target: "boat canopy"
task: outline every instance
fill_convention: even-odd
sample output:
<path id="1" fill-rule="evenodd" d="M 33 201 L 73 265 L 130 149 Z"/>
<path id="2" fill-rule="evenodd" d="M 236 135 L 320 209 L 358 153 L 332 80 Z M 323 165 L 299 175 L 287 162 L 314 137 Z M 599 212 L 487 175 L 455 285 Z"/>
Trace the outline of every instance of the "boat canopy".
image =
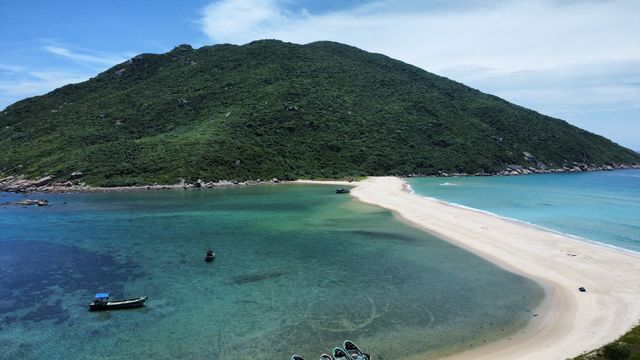
<path id="1" fill-rule="evenodd" d="M 109 297 L 109 293 L 97 293 L 95 296 L 96 299 L 104 299 Z"/>

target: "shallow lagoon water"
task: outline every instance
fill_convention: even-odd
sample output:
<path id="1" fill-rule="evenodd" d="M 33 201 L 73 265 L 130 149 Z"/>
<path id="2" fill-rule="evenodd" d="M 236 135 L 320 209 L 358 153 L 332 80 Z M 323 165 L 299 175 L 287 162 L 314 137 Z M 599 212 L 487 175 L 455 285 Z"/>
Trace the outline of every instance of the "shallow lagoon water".
<path id="1" fill-rule="evenodd" d="M 502 270 L 476 256 L 396 220 L 391 212 L 335 194 L 330 186 L 280 185 L 236 189 L 92 194 L 32 195 L 28 198 L 47 198 L 53 204 L 49 208 L 0 206 L 0 358 L 14 359 L 67 358 L 99 359 L 103 358 L 288 359 L 294 351 L 312 360 L 348 337 L 379 359 L 397 359 L 417 353 L 445 353 L 494 340 L 525 326 L 542 297 L 542 289 L 530 280 Z M 89 313 L 86 307 L 95 292 L 110 291 L 114 297 L 150 296 L 146 308 L 123 311 Z M 218 256 L 212 264 L 203 262 L 206 247 L 214 248 Z M 2 194 L 0 203 L 19 199 L 24 195 Z"/>

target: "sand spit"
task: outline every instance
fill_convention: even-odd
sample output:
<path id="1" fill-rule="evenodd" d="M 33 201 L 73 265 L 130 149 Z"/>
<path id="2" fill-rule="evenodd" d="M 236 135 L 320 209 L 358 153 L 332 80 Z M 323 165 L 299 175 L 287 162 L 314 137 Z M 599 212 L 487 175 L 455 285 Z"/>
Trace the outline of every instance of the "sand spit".
<path id="1" fill-rule="evenodd" d="M 546 291 L 547 296 L 527 327 L 505 339 L 448 356 L 447 360 L 468 359 L 512 359 L 567 359 L 609 343 L 630 329 L 640 318 L 640 255 L 577 239 L 529 225 L 417 195 L 407 191 L 407 183 L 397 177 L 373 177 L 359 183 L 306 181 L 305 183 L 329 183 L 333 185 L 357 185 L 350 193 L 361 201 L 383 207 L 393 211 L 403 219 L 454 244 L 474 253 L 505 269 L 528 277 L 538 282 Z M 587 292 L 579 292 L 578 287 L 584 287 Z"/>

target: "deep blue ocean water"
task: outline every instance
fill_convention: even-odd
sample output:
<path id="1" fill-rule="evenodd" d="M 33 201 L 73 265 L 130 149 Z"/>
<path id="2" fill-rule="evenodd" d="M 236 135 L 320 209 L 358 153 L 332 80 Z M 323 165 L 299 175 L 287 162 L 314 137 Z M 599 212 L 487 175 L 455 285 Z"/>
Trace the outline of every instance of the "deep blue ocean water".
<path id="1" fill-rule="evenodd" d="M 334 188 L 326 186 L 280 185 L 236 189 L 88 194 L 30 194 L 27 198 L 47 198 L 51 207 L 0 206 L 0 359 L 133 359 L 288 359 L 294 351 L 312 359 L 349 337 L 380 360 L 400 359 L 407 354 L 447 352 L 491 341 L 521 328 L 532 316 L 543 292 L 534 282 L 504 271 L 469 253 L 396 220 L 391 213 L 334 193 Z M 93 314 L 86 308 L 94 293 L 103 291 L 111 292 L 115 298 L 149 295 L 146 308 Z M 214 263 L 203 262 L 206 248 L 212 247 L 218 253 Z M 0 193 L 0 203 L 23 199 L 24 195 Z"/>
<path id="2" fill-rule="evenodd" d="M 594 172 L 532 175 L 524 176 L 484 177 L 428 178 L 415 178 L 407 180 L 414 191 L 419 194 L 466 206 L 491 212 L 503 216 L 535 224 L 547 228 L 605 244 L 640 252 L 640 169 L 603 172 Z"/>

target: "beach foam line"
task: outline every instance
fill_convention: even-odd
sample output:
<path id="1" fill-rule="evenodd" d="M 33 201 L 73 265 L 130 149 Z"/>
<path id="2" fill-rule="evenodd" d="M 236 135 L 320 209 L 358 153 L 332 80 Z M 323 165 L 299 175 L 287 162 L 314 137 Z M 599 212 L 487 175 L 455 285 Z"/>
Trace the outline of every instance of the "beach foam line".
<path id="1" fill-rule="evenodd" d="M 389 209 L 406 221 L 462 248 L 472 252 L 507 270 L 526 276 L 539 283 L 545 290 L 545 299 L 526 328 L 499 341 L 462 351 L 446 358 L 450 360 L 477 359 L 565 360 L 609 343 L 630 329 L 640 317 L 640 256 L 636 253 L 594 243 L 512 219 L 507 219 L 485 211 L 458 206 L 412 193 L 405 181 L 395 177 L 372 177 L 358 183 L 351 193 L 358 200 Z M 579 292 L 577 287 L 585 287 L 588 292 Z M 422 359 L 427 357 L 418 355 L 409 359 Z"/>
<path id="2" fill-rule="evenodd" d="M 413 194 L 417 194 L 409 183 L 406 183 L 405 188 L 409 193 Z"/>

